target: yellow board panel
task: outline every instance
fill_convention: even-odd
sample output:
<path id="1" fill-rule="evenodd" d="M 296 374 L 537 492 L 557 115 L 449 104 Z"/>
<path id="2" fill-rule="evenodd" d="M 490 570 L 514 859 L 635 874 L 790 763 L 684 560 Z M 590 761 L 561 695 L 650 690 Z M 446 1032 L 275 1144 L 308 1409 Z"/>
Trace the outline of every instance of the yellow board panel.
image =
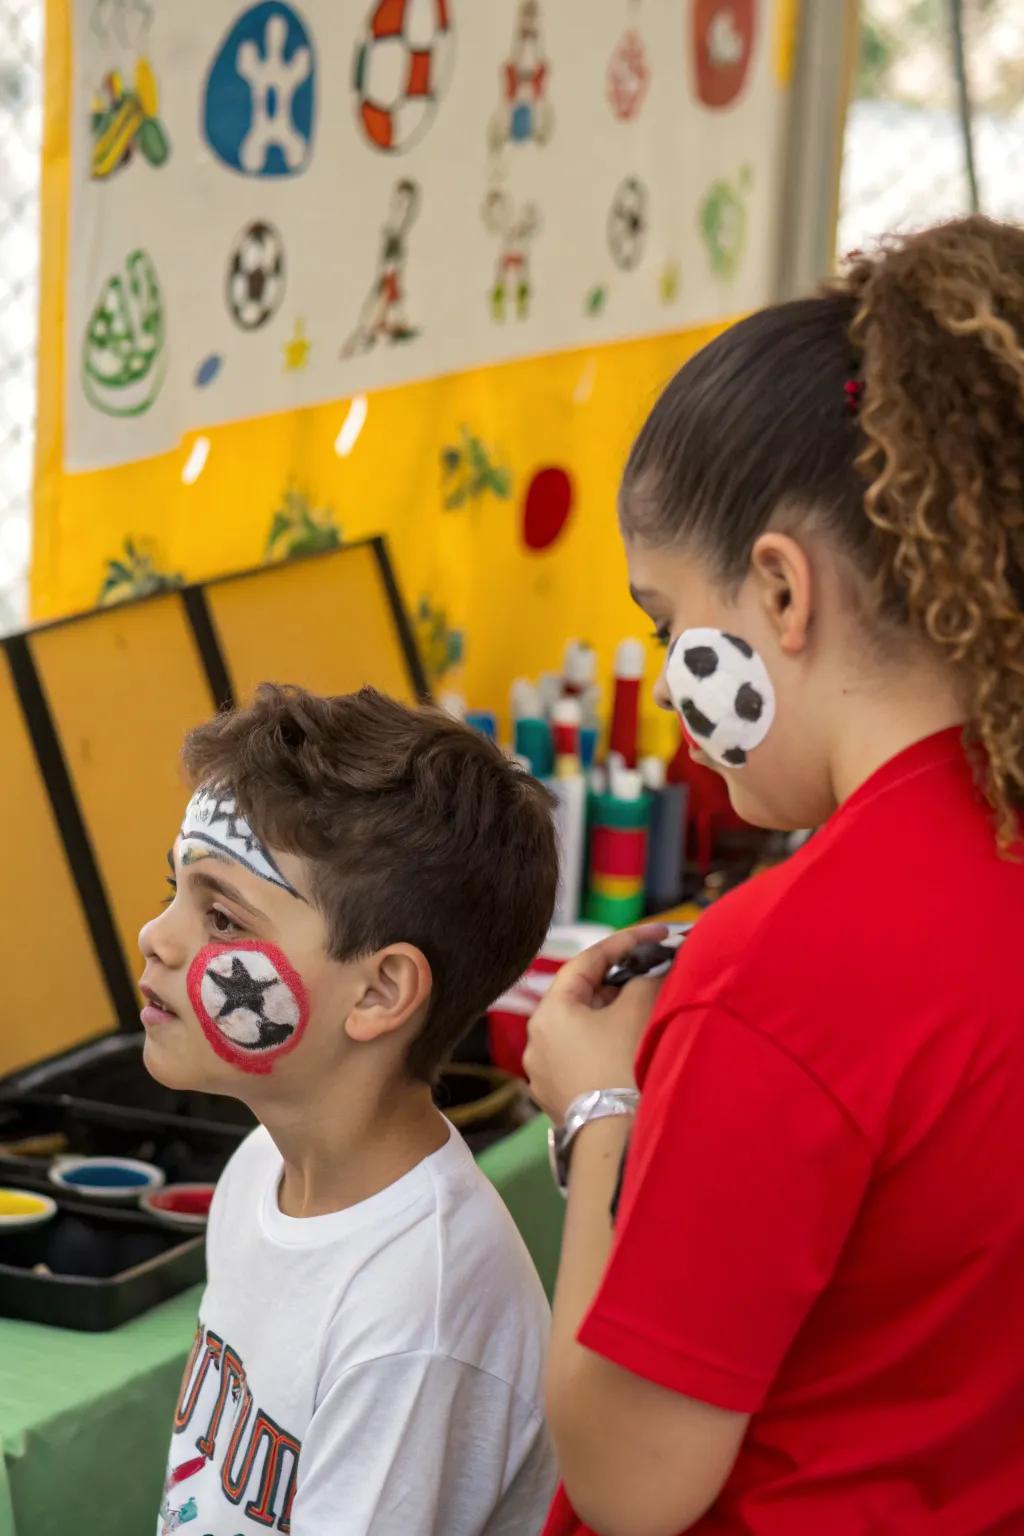
<path id="1" fill-rule="evenodd" d="M 10 901 L 7 918 L 0 926 L 0 973 L 4 978 L 4 1014 L 0 1037 L 0 1076 L 68 1048 L 116 1024 L 35 756 L 22 717 L 6 657 L 0 657 L 0 840 L 4 886 Z"/>
<path id="2" fill-rule="evenodd" d="M 414 701 L 414 692 L 378 562 L 371 545 L 362 545 L 306 561 L 274 567 L 205 587 L 206 598 L 237 699 L 246 700 L 261 681 L 296 684 L 325 695 L 351 692 L 368 683 L 406 702 Z"/>
<path id="3" fill-rule="evenodd" d="M 154 914 L 162 896 L 167 851 L 174 839 L 188 797 L 178 762 L 185 732 L 214 712 L 209 689 L 180 597 L 171 595 L 105 612 L 30 636 L 30 645 L 100 869 L 110 897 L 115 923 L 131 972 L 137 972 L 137 937 L 140 926 Z"/>

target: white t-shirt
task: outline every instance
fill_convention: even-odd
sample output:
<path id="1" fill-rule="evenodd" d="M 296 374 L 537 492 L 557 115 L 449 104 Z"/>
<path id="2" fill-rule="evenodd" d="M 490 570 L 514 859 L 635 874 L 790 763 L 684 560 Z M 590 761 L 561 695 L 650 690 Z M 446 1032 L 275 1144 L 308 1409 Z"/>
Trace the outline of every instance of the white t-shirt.
<path id="1" fill-rule="evenodd" d="M 544 1522 L 556 1475 L 542 1416 L 541 1383 L 550 1317 L 542 1288 L 515 1225 L 458 1134 L 393 1185 L 353 1208 L 310 1219 L 287 1218 L 277 1205 L 283 1160 L 262 1127 L 236 1152 L 218 1185 L 208 1230 L 208 1283 L 178 1403 L 159 1529 L 162 1536 L 184 1528 L 187 1536 L 253 1536 L 270 1531 L 313 1536 L 536 1536 Z"/>

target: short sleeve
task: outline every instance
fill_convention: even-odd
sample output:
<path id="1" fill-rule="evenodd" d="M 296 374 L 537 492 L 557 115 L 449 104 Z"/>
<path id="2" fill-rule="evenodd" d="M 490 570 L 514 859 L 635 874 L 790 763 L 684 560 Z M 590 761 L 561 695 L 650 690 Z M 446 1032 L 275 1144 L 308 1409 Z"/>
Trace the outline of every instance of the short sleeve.
<path id="1" fill-rule="evenodd" d="M 598 1294 L 578 1336 L 581 1343 L 627 1370 L 682 1394 L 734 1411 L 757 1412 L 808 1311 L 826 1287 L 860 1205 L 871 1169 L 869 1146 L 840 1103 L 805 1067 L 765 1034 L 719 1006 L 682 1009 L 665 1027 L 645 1080 L 643 1098 L 630 1150 L 612 1254 Z"/>
<path id="2" fill-rule="evenodd" d="M 485 1529 L 496 1536 L 524 1536 L 540 1530 L 555 1484 L 553 1456 L 541 1418 L 507 1384 L 471 1366 L 447 1357 L 415 1353 L 374 1360 L 347 1370 L 330 1385 L 318 1403 L 301 1449 L 296 1500 L 290 1524 L 294 1536 L 321 1536 L 344 1532 L 346 1536 L 475 1536 Z"/>

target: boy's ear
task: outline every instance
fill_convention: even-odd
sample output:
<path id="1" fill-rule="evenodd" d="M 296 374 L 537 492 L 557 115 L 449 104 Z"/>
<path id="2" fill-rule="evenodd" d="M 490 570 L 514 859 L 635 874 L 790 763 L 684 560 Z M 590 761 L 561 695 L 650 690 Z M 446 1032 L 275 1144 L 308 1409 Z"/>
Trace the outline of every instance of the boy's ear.
<path id="1" fill-rule="evenodd" d="M 379 951 L 364 962 L 364 989 L 348 1016 L 345 1025 L 347 1037 L 358 1043 L 367 1043 L 401 1029 L 429 1000 L 433 982 L 431 968 L 422 951 L 409 944 L 395 944 Z"/>

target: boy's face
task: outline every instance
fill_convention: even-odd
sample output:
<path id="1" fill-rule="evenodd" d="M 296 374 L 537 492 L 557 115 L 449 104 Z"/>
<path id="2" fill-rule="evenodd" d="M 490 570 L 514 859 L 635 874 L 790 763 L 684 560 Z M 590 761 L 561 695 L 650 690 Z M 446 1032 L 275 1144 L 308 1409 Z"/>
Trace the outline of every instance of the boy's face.
<path id="1" fill-rule="evenodd" d="M 346 1051 L 345 1023 L 360 994 L 354 967 L 329 959 L 325 919 L 313 904 L 307 868 L 300 858 L 268 850 L 235 812 L 233 799 L 216 791 L 200 790 L 192 799 L 171 855 L 173 896 L 163 912 L 143 928 L 139 943 L 146 962 L 140 984 L 147 1003 L 141 1015 L 146 1032 L 145 1063 L 152 1076 L 171 1088 L 209 1090 L 247 1099 L 262 1083 L 295 1087 L 332 1069 Z"/>

